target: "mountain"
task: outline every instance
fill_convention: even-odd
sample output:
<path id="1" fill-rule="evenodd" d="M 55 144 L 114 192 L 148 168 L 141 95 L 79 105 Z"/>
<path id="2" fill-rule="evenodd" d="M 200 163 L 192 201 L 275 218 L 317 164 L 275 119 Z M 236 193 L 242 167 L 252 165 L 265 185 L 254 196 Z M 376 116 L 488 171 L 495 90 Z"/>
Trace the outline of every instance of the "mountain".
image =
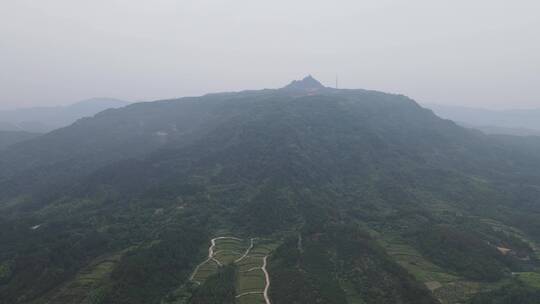
<path id="1" fill-rule="evenodd" d="M 454 106 L 431 104 L 425 105 L 434 111 L 438 115 L 444 118 L 453 120 L 464 126 L 475 128 L 480 130 L 488 134 L 501 134 L 523 136 L 540 136 L 540 109 L 525 109 L 503 110 L 491 110 Z"/>
<path id="2" fill-rule="evenodd" d="M 21 131 L 0 131 L 0 150 L 2 150 L 12 145 L 28 140 L 32 139 L 38 136 L 38 134 L 25 132 Z"/>
<path id="3" fill-rule="evenodd" d="M 46 133 L 51 131 L 71 124 L 80 118 L 92 116 L 106 109 L 123 107 L 129 104 L 128 102 L 109 98 L 95 98 L 82 101 L 73 105 L 54 107 L 41 107 L 4 111 L 0 111 L 0 130 L 4 130 L 11 131 L 15 130 L 39 133 Z"/>
<path id="4" fill-rule="evenodd" d="M 304 92 L 312 92 L 327 89 L 317 80 L 310 75 L 301 80 L 295 80 L 293 81 L 288 85 L 283 88 L 283 90 L 295 91 Z"/>
<path id="5" fill-rule="evenodd" d="M 0 303 L 332 303 L 538 303 L 538 247 L 540 240 L 540 139 L 535 137 L 489 136 L 440 118 L 406 96 L 365 90 L 328 89 L 310 76 L 283 88 L 219 94 L 135 104 L 119 109 L 110 109 L 66 127 L 10 147 L 0 153 Z"/>

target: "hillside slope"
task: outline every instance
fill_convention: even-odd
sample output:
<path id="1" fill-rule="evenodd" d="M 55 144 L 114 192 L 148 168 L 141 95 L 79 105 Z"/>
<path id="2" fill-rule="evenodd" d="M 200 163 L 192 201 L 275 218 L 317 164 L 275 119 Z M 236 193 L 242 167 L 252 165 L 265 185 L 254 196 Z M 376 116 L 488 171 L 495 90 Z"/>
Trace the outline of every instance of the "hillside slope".
<path id="1" fill-rule="evenodd" d="M 2 150 L 8 147 L 18 143 L 32 139 L 40 135 L 38 134 L 25 132 L 23 131 L 0 131 L 0 150 Z"/>
<path id="2" fill-rule="evenodd" d="M 192 303 L 213 297 L 211 289 L 233 296 L 235 286 L 220 280 L 234 276 L 242 287 L 251 284 L 233 268 L 221 269 L 200 286 L 190 281 L 190 274 L 208 253 L 209 238 L 225 234 L 268 240 L 270 278 L 274 281 L 269 293 L 275 303 L 460 303 L 477 299 L 474 294 L 506 288 L 534 294 L 534 287 L 513 288 L 514 284 L 526 284 L 511 273 L 537 274 L 537 243 L 540 239 L 540 142 L 534 139 L 484 135 L 440 118 L 405 96 L 362 90 L 337 90 L 324 87 L 311 77 L 281 89 L 227 93 L 133 105 L 120 109 L 112 110 L 0 152 L 0 299 L 0 303 L 58 303 L 56 299 L 81 303 Z M 241 303 L 249 303 L 249 297 L 242 297 Z"/>

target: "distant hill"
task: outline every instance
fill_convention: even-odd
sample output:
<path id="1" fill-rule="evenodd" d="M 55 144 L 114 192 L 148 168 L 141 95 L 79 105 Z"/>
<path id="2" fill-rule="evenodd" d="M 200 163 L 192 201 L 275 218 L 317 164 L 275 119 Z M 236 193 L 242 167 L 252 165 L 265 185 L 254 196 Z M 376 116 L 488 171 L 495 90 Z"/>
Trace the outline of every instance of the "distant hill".
<path id="1" fill-rule="evenodd" d="M 533 135 L 540 136 L 540 109 L 524 109 L 502 110 L 493 110 L 455 106 L 432 104 L 426 104 L 425 106 L 431 109 L 439 116 L 443 118 L 452 120 L 464 126 L 478 129 L 488 134 L 500 134 L 524 136 L 528 136 Z"/>
<path id="2" fill-rule="evenodd" d="M 5 122 L 0 121 L 0 130 L 5 131 L 20 131 L 20 128 L 13 124 Z"/>
<path id="3" fill-rule="evenodd" d="M 32 139 L 38 136 L 39 136 L 39 134 L 26 132 L 22 131 L 0 131 L 0 150 L 2 150 L 12 145 L 28 140 Z"/>
<path id="4" fill-rule="evenodd" d="M 39 133 L 46 133 L 59 128 L 67 126 L 71 124 L 80 118 L 92 116 L 104 110 L 111 108 L 119 108 L 128 105 L 129 102 L 116 99 L 106 98 L 93 98 L 76 103 L 72 105 L 52 107 L 40 107 L 20 109 L 4 111 L 0 111 L 0 131 L 14 131 L 14 130 Z"/>
<path id="5" fill-rule="evenodd" d="M 458 121 L 457 123 L 463 126 L 479 130 L 486 134 L 497 135 L 503 135 L 524 136 L 540 136 L 540 130 L 529 129 L 523 128 L 515 128 L 496 126 L 477 126 Z"/>

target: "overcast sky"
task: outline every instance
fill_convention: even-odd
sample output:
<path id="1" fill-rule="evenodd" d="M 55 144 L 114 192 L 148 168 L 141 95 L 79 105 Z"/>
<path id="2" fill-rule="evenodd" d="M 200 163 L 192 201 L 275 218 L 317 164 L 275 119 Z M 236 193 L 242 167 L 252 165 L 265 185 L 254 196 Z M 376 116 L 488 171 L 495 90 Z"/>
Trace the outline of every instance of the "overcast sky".
<path id="1" fill-rule="evenodd" d="M 372 89 L 405 94 L 422 103 L 437 103 L 499 108 L 540 107 L 540 1 L 536 0 L 299 0 L 34 0 L 0 0 L 0 108 L 65 104 L 91 97 L 104 96 L 132 100 L 150 100 L 200 94 L 209 92 L 281 87 L 291 80 L 312 74 L 327 85 L 333 86 L 338 73 L 342 87 Z"/>

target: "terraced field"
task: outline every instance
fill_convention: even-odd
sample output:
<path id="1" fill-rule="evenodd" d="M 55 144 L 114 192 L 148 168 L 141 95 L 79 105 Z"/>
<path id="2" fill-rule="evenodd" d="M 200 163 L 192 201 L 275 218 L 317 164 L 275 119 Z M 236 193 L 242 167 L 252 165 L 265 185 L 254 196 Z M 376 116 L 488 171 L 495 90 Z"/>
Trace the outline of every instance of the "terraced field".
<path id="1" fill-rule="evenodd" d="M 515 276 L 523 282 L 531 287 L 536 289 L 540 289 L 540 273 L 534 272 L 523 272 L 521 273 L 516 273 Z"/>
<path id="2" fill-rule="evenodd" d="M 66 303 L 81 303 L 85 304 L 98 303 L 100 299 L 103 295 L 99 287 L 104 281 L 108 279 L 113 269 L 120 260 L 122 256 L 123 252 L 118 253 L 110 256 L 98 258 L 90 265 L 79 273 L 74 279 L 45 299 L 39 303 L 57 304 Z"/>
<path id="3" fill-rule="evenodd" d="M 341 280 L 340 285 L 344 292 L 347 299 L 347 303 L 352 304 L 366 304 L 362 297 L 355 289 L 355 288 L 351 282 L 346 280 Z"/>
<path id="4" fill-rule="evenodd" d="M 390 255 L 403 267 L 427 287 L 442 304 L 446 304 L 463 303 L 482 290 L 494 290 L 503 285 L 506 281 L 496 282 L 490 283 L 486 282 L 472 281 L 447 271 L 429 261 L 404 240 L 397 236 L 391 235 L 384 235 L 382 244 Z M 523 272 L 521 273 L 514 273 L 514 276 L 533 288 L 540 288 L 540 273 L 534 272 Z M 529 243 L 538 256 L 539 253 L 538 246 L 524 237 L 520 231 L 501 225 L 495 222 L 489 222 L 494 226 L 505 232 L 510 233 Z"/>
<path id="5" fill-rule="evenodd" d="M 397 236 L 386 235 L 384 239 L 383 245 L 389 254 L 403 267 L 410 273 L 415 276 L 417 280 L 424 283 L 428 289 L 432 291 L 435 296 L 444 304 L 457 303 L 466 299 L 477 292 L 482 287 L 480 283 L 468 281 L 453 274 L 447 272 L 438 266 L 425 259 L 418 251 Z"/>
<path id="6" fill-rule="evenodd" d="M 241 304 L 250 304 L 271 303 L 268 297 L 268 290 L 270 286 L 270 281 L 269 276 L 266 270 L 267 259 L 270 254 L 277 246 L 274 242 L 268 240 L 254 239 L 245 240 L 233 237 L 219 237 L 211 240 L 207 259 L 197 266 L 190 279 L 197 284 L 201 284 L 210 276 L 216 273 L 219 267 L 235 263 L 238 267 L 238 271 L 236 281 L 236 286 L 237 302 Z"/>

